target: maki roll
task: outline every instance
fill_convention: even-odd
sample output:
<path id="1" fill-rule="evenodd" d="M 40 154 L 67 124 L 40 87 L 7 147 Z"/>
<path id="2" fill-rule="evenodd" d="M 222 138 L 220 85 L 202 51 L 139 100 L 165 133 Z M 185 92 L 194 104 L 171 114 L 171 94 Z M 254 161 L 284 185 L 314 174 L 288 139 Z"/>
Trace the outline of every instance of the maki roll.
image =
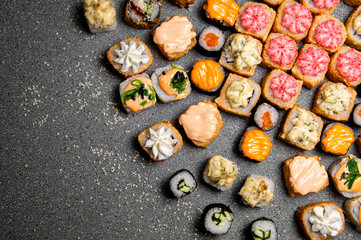
<path id="1" fill-rule="evenodd" d="M 148 29 L 153 28 L 158 21 L 160 17 L 161 13 L 163 0 L 128 0 L 127 2 L 125 14 L 125 21 L 131 26 L 137 28 L 144 29 Z"/>
<path id="2" fill-rule="evenodd" d="M 175 197 L 178 198 L 182 197 L 189 194 L 194 191 L 197 185 L 197 183 L 192 173 L 185 169 L 183 169 L 178 171 L 170 178 L 169 185 L 172 192 Z"/>
<path id="3" fill-rule="evenodd" d="M 266 131 L 273 129 L 276 125 L 278 121 L 279 117 L 279 114 L 277 110 L 272 106 L 266 103 L 262 103 L 264 104 L 259 105 L 254 115 L 254 120 L 257 126 L 263 130 Z"/>
<path id="4" fill-rule="evenodd" d="M 84 6 L 85 14 L 84 14 L 88 24 L 89 30 L 93 33 L 100 33 L 112 31 L 116 29 L 117 25 L 115 8 L 113 6 L 113 1 L 109 0 L 84 0 Z"/>
<path id="5" fill-rule="evenodd" d="M 182 66 L 178 65 L 171 64 L 165 67 L 157 69 L 151 76 L 154 87 L 157 94 L 161 102 L 166 103 L 182 99 L 188 96 L 191 91 L 191 85 L 187 73 Z"/>
<path id="6" fill-rule="evenodd" d="M 230 209 L 230 208 L 223 204 L 219 203 L 218 204 L 214 204 L 208 205 L 205 209 L 203 213 L 203 219 L 205 230 L 213 234 L 218 235 L 222 235 L 227 233 L 231 227 L 234 217 L 233 213 Z"/>
<path id="7" fill-rule="evenodd" d="M 361 126 L 361 104 L 358 104 L 355 108 L 353 112 L 353 120 L 356 125 Z"/>
<path id="8" fill-rule="evenodd" d="M 219 29 L 218 28 L 213 26 L 208 26 L 210 27 L 205 28 L 200 35 L 198 41 L 199 46 L 198 47 L 199 51 L 204 55 L 209 56 L 214 56 L 220 53 L 225 41 L 225 37 L 223 32 Z"/>
<path id="9" fill-rule="evenodd" d="M 277 240 L 278 238 L 277 233 L 277 229 L 276 225 L 273 221 L 273 220 L 264 217 L 256 220 L 251 224 L 249 237 L 246 239 L 253 240 Z"/>

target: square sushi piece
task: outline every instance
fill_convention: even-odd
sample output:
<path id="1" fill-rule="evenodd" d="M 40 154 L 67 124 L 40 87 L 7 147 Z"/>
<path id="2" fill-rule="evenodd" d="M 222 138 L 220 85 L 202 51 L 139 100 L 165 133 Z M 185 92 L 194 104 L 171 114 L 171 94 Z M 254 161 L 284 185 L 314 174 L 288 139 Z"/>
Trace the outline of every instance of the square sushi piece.
<path id="1" fill-rule="evenodd" d="M 224 45 L 219 63 L 225 68 L 233 72 L 243 76 L 249 77 L 253 77 L 257 65 L 261 63 L 262 43 L 258 40 L 250 36 L 237 33 L 233 34 L 229 37 Z"/>
<path id="2" fill-rule="evenodd" d="M 356 98 L 357 92 L 352 88 L 345 85 L 341 83 L 337 83 L 326 81 L 319 88 L 316 95 L 313 105 L 312 111 L 318 115 L 330 120 L 337 121 L 348 121 L 352 111 Z"/>
<path id="3" fill-rule="evenodd" d="M 351 146 L 355 141 L 354 134 L 353 130 L 349 127 L 343 124 L 339 123 L 330 123 L 324 130 L 321 141 L 321 145 L 323 150 L 332 154 L 339 155 L 346 155 L 348 151 Z"/>
<path id="4" fill-rule="evenodd" d="M 274 187 L 274 182 L 270 179 L 266 177 L 255 174 L 251 174 L 249 175 L 248 175 L 243 186 L 238 194 L 242 197 L 242 202 L 246 205 L 248 205 L 252 207 L 264 207 L 268 205 L 273 199 L 274 198 L 274 194 L 273 194 L 275 186 Z"/>
<path id="5" fill-rule="evenodd" d="M 296 220 L 298 224 L 300 229 L 307 238 L 311 240 L 323 240 L 331 238 L 339 235 L 344 232 L 345 224 L 345 220 L 344 215 L 341 208 L 331 202 L 316 202 L 303 206 L 299 207 L 296 213 Z"/>
<path id="6" fill-rule="evenodd" d="M 341 0 L 300 0 L 300 3 L 310 9 L 311 11 L 314 15 L 319 14 L 332 14 L 332 13 L 336 8 L 340 1 Z"/>
<path id="7" fill-rule="evenodd" d="M 238 169 L 236 163 L 229 160 L 219 155 L 215 155 L 209 159 L 205 167 L 203 172 L 202 177 L 205 182 L 221 191 L 225 191 L 230 189 L 238 173 Z"/>
<path id="8" fill-rule="evenodd" d="M 345 24 L 347 35 L 346 44 L 350 46 L 359 50 L 361 50 L 361 6 L 358 6 L 349 16 Z"/>
<path id="9" fill-rule="evenodd" d="M 340 82 L 352 87 L 358 86 L 361 82 L 361 52 L 347 46 L 342 46 L 337 52 L 332 55 L 330 62 L 329 70 L 327 73 L 327 78 L 335 82 Z"/>
<path id="10" fill-rule="evenodd" d="M 158 21 L 160 17 L 162 9 L 163 0 L 127 0 L 126 8 L 125 13 L 125 21 L 131 26 L 137 28 L 144 29 L 148 29 L 153 28 Z"/>
<path id="11" fill-rule="evenodd" d="M 282 140 L 295 147 L 305 150 L 311 151 L 316 145 L 320 140 L 320 138 L 323 126 L 323 122 L 322 119 L 312 112 L 296 105 L 288 111 L 285 119 L 281 128 L 278 138 Z"/>
<path id="12" fill-rule="evenodd" d="M 179 117 L 179 122 L 183 127 L 185 132 L 188 137 L 195 145 L 199 147 L 206 148 L 218 135 L 224 125 L 221 115 L 218 109 L 216 104 L 208 99 L 191 106 Z"/>
<path id="13" fill-rule="evenodd" d="M 272 31 L 284 34 L 292 38 L 297 42 L 301 41 L 302 39 L 306 37 L 309 30 L 312 24 L 312 14 L 308 8 L 292 0 L 286 0 L 278 7 L 277 14 L 274 25 L 273 26 Z"/>
<path id="14" fill-rule="evenodd" d="M 138 141 L 143 150 L 148 153 L 151 158 L 155 161 L 163 161 L 169 158 L 173 155 L 180 150 L 183 144 L 182 138 L 180 134 L 176 128 L 174 128 L 172 124 L 168 121 L 166 122 L 161 122 L 154 125 L 148 128 L 141 132 L 138 136 Z"/>
<path id="15" fill-rule="evenodd" d="M 196 37 L 196 33 L 191 22 L 189 21 L 187 17 L 180 14 L 178 14 L 171 17 L 167 17 L 164 22 L 157 27 L 153 32 L 153 41 L 155 42 L 162 53 L 167 59 L 171 61 L 179 59 L 184 56 L 195 46 L 197 42 Z"/>
<path id="16" fill-rule="evenodd" d="M 273 24 L 276 14 L 276 12 L 270 7 L 266 5 L 261 3 L 251 2 L 246 2 L 241 6 L 237 20 L 235 24 L 235 29 L 239 32 L 243 34 L 247 34 L 260 40 L 264 42 L 268 36 Z"/>
<path id="17" fill-rule="evenodd" d="M 301 49 L 295 64 L 294 65 L 291 70 L 293 76 L 303 81 L 303 85 L 310 89 L 312 89 L 322 81 L 324 80 L 330 61 L 328 53 L 322 48 L 312 44 L 305 44 Z"/>
<path id="18" fill-rule="evenodd" d="M 227 112 L 232 113 L 238 115 L 242 117 L 249 117 L 253 108 L 254 108 L 261 94 L 261 89 L 259 85 L 255 82 L 249 79 L 239 76 L 235 74 L 229 74 L 228 78 L 223 86 L 219 97 L 215 99 L 215 101 L 218 107 Z"/>
<path id="19" fill-rule="evenodd" d="M 337 51 L 341 47 L 345 41 L 347 36 L 346 29 L 344 25 L 341 21 L 334 17 L 330 15 L 326 14 L 321 14 L 314 17 L 314 20 L 310 29 L 307 37 L 306 42 L 317 45 L 325 49 L 329 53 L 333 53 Z"/>
<path id="20" fill-rule="evenodd" d="M 297 45 L 295 41 L 291 38 L 283 34 L 277 33 L 271 33 L 268 37 L 264 45 L 264 48 L 262 54 L 262 65 L 267 68 L 278 69 L 285 71 L 287 71 L 291 69 L 293 65 L 296 60 L 298 52 L 297 51 Z"/>
<path id="21" fill-rule="evenodd" d="M 282 71 L 278 69 L 274 69 L 267 75 L 263 78 L 262 83 L 262 96 L 272 104 L 280 108 L 287 110 L 294 106 L 301 91 L 303 82 L 295 79 L 292 75 L 289 75 Z"/>
<path id="22" fill-rule="evenodd" d="M 85 14 L 84 14 L 88 24 L 89 30 L 93 33 L 100 33 L 112 31 L 116 29 L 117 25 L 116 14 L 116 10 L 115 10 L 113 1 L 109 0 L 84 0 L 84 6 Z"/>
<path id="23" fill-rule="evenodd" d="M 283 174 L 285 182 L 289 195 L 292 197 L 305 195 L 311 193 L 316 193 L 320 191 L 329 185 L 328 175 L 326 169 L 321 163 L 319 157 L 315 155 L 306 155 L 303 154 L 295 156 L 283 161 Z"/>

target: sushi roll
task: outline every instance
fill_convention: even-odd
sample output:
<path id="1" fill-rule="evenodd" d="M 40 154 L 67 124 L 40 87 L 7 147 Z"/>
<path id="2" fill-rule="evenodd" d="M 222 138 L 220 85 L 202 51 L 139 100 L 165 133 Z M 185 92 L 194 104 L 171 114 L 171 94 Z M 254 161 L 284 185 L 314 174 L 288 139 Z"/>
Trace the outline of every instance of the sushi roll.
<path id="1" fill-rule="evenodd" d="M 182 197 L 189 194 L 194 191 L 197 185 L 197 183 L 192 173 L 185 169 L 183 169 L 178 171 L 170 178 L 169 185 L 172 192 L 175 197 L 178 198 Z"/>
<path id="2" fill-rule="evenodd" d="M 162 8 L 163 0 L 128 0 L 126 5 L 125 16 L 125 21 L 131 26 L 137 28 L 144 29 L 148 29 L 153 28 L 158 21 L 160 17 Z"/>
<path id="3" fill-rule="evenodd" d="M 219 155 L 216 155 L 210 158 L 205 167 L 202 176 L 204 181 L 214 187 L 221 191 L 225 191 L 230 189 L 238 173 L 238 169 L 236 163 L 229 160 Z"/>
<path id="4" fill-rule="evenodd" d="M 347 218 L 349 219 L 351 223 L 355 225 L 356 229 L 359 231 L 361 231 L 361 197 L 356 197 L 358 198 L 347 199 L 344 204 L 344 208 L 346 213 Z"/>
<path id="5" fill-rule="evenodd" d="M 322 149 L 326 152 L 328 152 L 337 155 L 343 155 L 347 154 L 348 151 L 351 146 L 355 141 L 354 134 L 353 130 L 349 127 L 343 124 L 339 123 L 331 123 L 325 128 L 321 139 L 321 143 Z"/>
<path id="6" fill-rule="evenodd" d="M 223 46 L 225 42 L 225 38 L 224 34 L 221 30 L 216 27 L 213 26 L 209 26 L 203 30 L 198 39 L 198 48 L 201 53 L 206 56 L 214 56 L 220 53 Z"/>
<path id="7" fill-rule="evenodd" d="M 277 240 L 278 238 L 277 229 L 276 225 L 273 220 L 263 217 L 256 220 L 251 224 L 249 238 L 248 236 L 247 240 Z"/>
<path id="8" fill-rule="evenodd" d="M 165 67 L 157 69 L 151 76 L 155 91 L 156 91 L 157 95 L 161 102 L 165 103 L 182 99 L 186 97 L 190 94 L 191 90 L 191 86 L 189 78 L 186 71 L 184 70 L 182 66 L 178 65 L 171 64 Z"/>
<path id="9" fill-rule="evenodd" d="M 116 13 L 114 6 L 113 1 L 109 0 L 84 0 L 84 6 L 85 14 L 84 14 L 88 24 L 89 30 L 93 33 L 98 33 L 109 32 L 115 30 L 117 26 Z"/>
<path id="10" fill-rule="evenodd" d="M 266 131 L 273 129 L 276 125 L 278 121 L 279 117 L 279 114 L 277 110 L 272 106 L 266 103 L 262 103 L 264 104 L 259 105 L 254 115 L 254 120 L 257 126 L 263 130 Z"/>
<path id="11" fill-rule="evenodd" d="M 180 6 L 178 7 L 184 8 L 188 8 L 192 5 L 193 5 L 195 0 L 169 0 L 171 1 L 178 5 Z"/>
<path id="12" fill-rule="evenodd" d="M 269 136 L 265 134 L 262 130 L 255 127 L 248 127 L 241 140 L 239 148 L 245 157 L 247 157 L 252 160 L 259 162 L 266 160 L 266 159 L 269 155 L 271 151 L 273 144 L 270 140 Z"/>
<path id="13" fill-rule="evenodd" d="M 234 0 L 207 0 L 206 4 L 204 4 L 203 9 L 205 10 L 205 14 L 206 18 L 216 22 L 219 26 L 220 27 L 224 28 L 233 27 L 237 19 L 239 10 L 240 8 L 236 1 Z"/>
<path id="14" fill-rule="evenodd" d="M 129 78 L 121 83 L 119 87 L 121 102 L 128 114 L 134 114 L 139 111 L 146 109 L 153 106 L 156 102 L 156 93 L 153 86 L 152 82 L 148 74 L 142 73 L 144 74 L 134 76 Z"/>
<path id="15" fill-rule="evenodd" d="M 321 0 L 300 0 L 300 3 L 311 10 L 311 11 L 314 15 L 319 14 L 332 14 L 332 13 L 336 8 L 340 1 L 341 0 L 333 0 L 329 1 Z"/>
<path id="16" fill-rule="evenodd" d="M 353 120 L 356 125 L 361 126 L 361 104 L 358 104 L 355 108 L 353 112 Z"/>
<path id="17" fill-rule="evenodd" d="M 204 223 L 205 230 L 211 233 L 212 234 L 218 235 L 222 235 L 227 233 L 231 227 L 232 223 L 234 219 L 234 215 L 230 208 L 223 204 L 219 203 L 215 204 L 208 205 L 205 209 L 204 209 L 202 218 Z"/>
<path id="18" fill-rule="evenodd" d="M 218 90 L 220 88 L 225 77 L 225 74 L 224 70 L 220 64 L 212 60 L 200 60 L 202 61 L 197 61 L 193 66 L 193 68 L 191 72 L 191 80 L 193 83 L 195 85 L 200 89 L 207 92 L 214 92 Z"/>
<path id="19" fill-rule="evenodd" d="M 347 35 L 346 44 L 358 50 L 361 50 L 361 6 L 357 6 L 354 10 L 349 16 L 345 24 Z M 361 0 L 359 0 L 359 1 L 361 5 Z"/>

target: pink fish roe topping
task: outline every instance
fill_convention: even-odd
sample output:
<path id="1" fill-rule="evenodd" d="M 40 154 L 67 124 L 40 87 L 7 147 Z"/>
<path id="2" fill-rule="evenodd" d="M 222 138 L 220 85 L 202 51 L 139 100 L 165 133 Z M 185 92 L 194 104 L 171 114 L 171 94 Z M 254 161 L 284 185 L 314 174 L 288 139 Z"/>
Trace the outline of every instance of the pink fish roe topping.
<path id="1" fill-rule="evenodd" d="M 297 54 L 296 44 L 295 41 L 283 35 L 282 35 L 278 37 L 270 40 L 269 46 L 266 51 L 266 53 L 270 56 L 271 60 L 272 61 L 280 65 L 280 66 L 284 66 L 289 65 L 293 63 Z"/>
<path id="2" fill-rule="evenodd" d="M 324 9 L 325 8 L 329 10 L 331 9 L 341 1 L 339 0 L 313 0 L 314 4 L 315 2 L 316 7 L 320 9 Z"/>
<path id="3" fill-rule="evenodd" d="M 327 53 L 324 49 L 320 48 L 308 47 L 309 48 L 305 51 L 299 56 L 298 63 L 297 63 L 301 70 L 303 75 L 309 75 L 316 76 L 321 72 L 325 71 L 329 62 L 329 58 Z"/>
<path id="4" fill-rule="evenodd" d="M 276 98 L 282 99 L 285 103 L 286 102 L 290 101 L 293 96 L 296 96 L 297 92 L 298 83 L 296 81 L 293 77 L 284 73 L 280 75 L 272 78 L 270 88 L 274 91 L 272 95 Z"/>
<path id="5" fill-rule="evenodd" d="M 296 4 L 289 6 L 285 8 L 285 12 L 282 19 L 281 25 L 286 28 L 293 33 L 303 33 L 307 31 L 311 26 L 312 22 L 312 16 L 310 10 L 306 7 L 305 7 L 298 3 L 294 3 Z"/>
<path id="6" fill-rule="evenodd" d="M 357 54 L 354 50 L 355 49 L 351 49 L 351 50 L 345 53 L 342 53 L 338 55 L 336 67 L 340 75 L 346 78 L 349 82 L 356 81 L 361 75 L 361 54 Z"/>
<path id="7" fill-rule="evenodd" d="M 318 26 L 316 27 L 315 32 L 314 38 L 316 41 L 316 43 L 323 47 L 331 49 L 335 49 L 335 48 L 339 47 L 343 39 L 342 28 L 340 24 L 338 24 L 333 20 L 329 20 L 327 21 L 322 23 Z"/>
<path id="8" fill-rule="evenodd" d="M 241 14 L 241 25 L 246 31 L 251 32 L 256 34 L 261 30 L 265 28 L 266 28 L 269 23 L 269 17 L 267 13 L 263 8 L 262 6 L 258 5 L 254 6 L 250 6 L 246 7 L 245 11 Z"/>

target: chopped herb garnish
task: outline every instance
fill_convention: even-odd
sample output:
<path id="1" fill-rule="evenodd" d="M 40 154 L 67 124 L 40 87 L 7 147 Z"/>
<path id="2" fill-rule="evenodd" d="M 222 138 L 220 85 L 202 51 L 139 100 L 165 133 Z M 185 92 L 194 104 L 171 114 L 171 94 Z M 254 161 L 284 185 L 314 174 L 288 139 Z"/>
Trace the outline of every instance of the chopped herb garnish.
<path id="1" fill-rule="evenodd" d="M 147 104 L 147 100 L 145 100 L 141 102 L 140 105 L 143 106 Z"/>
<path id="2" fill-rule="evenodd" d="M 183 93 L 186 90 L 188 81 L 188 77 L 185 77 L 184 72 L 181 71 L 177 71 L 173 78 L 171 79 L 170 86 L 171 88 L 175 89 L 178 94 L 179 94 Z"/>
<path id="3" fill-rule="evenodd" d="M 147 98 L 151 101 L 155 100 L 155 92 L 154 88 L 150 85 L 147 85 L 147 89 L 143 82 L 137 79 L 133 79 L 130 83 L 134 88 L 126 91 L 121 95 L 121 100 L 124 105 L 125 105 L 127 101 L 131 100 L 135 101 L 137 97 L 138 96 L 139 96 L 143 99 Z M 142 106 L 146 105 L 147 101 L 146 99 L 139 104 Z"/>
<path id="4" fill-rule="evenodd" d="M 346 167 L 346 171 L 341 174 L 340 180 L 342 180 L 346 179 L 345 183 L 343 184 L 345 185 L 347 184 L 348 189 L 351 189 L 354 183 L 361 175 L 358 168 L 358 163 L 353 156 L 347 163 Z"/>
<path id="5" fill-rule="evenodd" d="M 172 63 L 170 64 L 172 68 L 175 68 L 185 72 L 188 72 L 188 70 L 184 70 L 184 69 Z"/>

